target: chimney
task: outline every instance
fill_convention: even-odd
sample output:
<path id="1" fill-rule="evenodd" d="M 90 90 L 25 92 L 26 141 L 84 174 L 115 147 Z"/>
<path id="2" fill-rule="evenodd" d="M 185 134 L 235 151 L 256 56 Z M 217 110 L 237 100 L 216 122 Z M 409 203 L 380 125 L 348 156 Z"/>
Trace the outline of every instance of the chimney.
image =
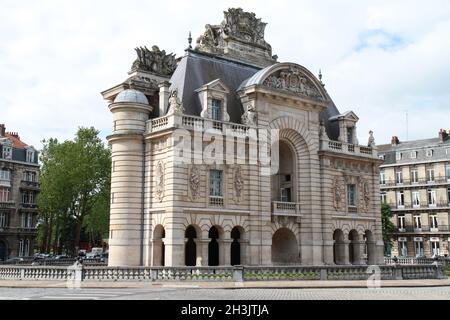
<path id="1" fill-rule="evenodd" d="M 166 81 L 164 81 L 159 84 L 159 90 L 160 88 L 159 95 L 159 117 L 160 117 L 164 116 L 168 103 L 170 93 L 169 91 L 170 83 Z"/>
<path id="2" fill-rule="evenodd" d="M 20 138 L 18 132 L 7 132 L 7 134 L 16 138 L 20 140 Z"/>
<path id="3" fill-rule="evenodd" d="M 441 143 L 445 142 L 446 138 L 447 140 L 448 135 L 447 131 L 444 129 L 440 129 L 439 134 L 439 138 Z"/>
<path id="4" fill-rule="evenodd" d="M 400 142 L 397 136 L 393 136 L 391 140 L 391 145 L 394 146 L 398 145 Z"/>
<path id="5" fill-rule="evenodd" d="M 4 137 L 6 133 L 6 129 L 5 124 L 0 124 L 0 137 Z"/>

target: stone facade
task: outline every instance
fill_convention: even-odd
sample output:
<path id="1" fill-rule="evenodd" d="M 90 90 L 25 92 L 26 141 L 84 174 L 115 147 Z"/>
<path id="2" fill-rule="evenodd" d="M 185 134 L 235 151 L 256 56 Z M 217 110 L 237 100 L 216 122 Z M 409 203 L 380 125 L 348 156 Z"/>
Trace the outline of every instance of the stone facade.
<path id="1" fill-rule="evenodd" d="M 252 14 L 231 8 L 225 14 L 224 22 L 216 26 L 207 25 L 205 33 L 199 40 L 196 49 L 188 49 L 171 75 L 143 69 L 136 63 L 130 75 L 152 79 L 145 90 L 128 82 L 103 92 L 113 116 L 113 132 L 108 138 L 112 148 L 112 193 L 109 248 L 109 266 L 253 265 L 296 264 L 310 265 L 383 263 L 378 177 L 380 161 L 374 144 L 370 147 L 358 145 L 356 138 L 356 115 L 352 112 L 339 113 L 323 85 L 309 70 L 295 63 L 277 63 L 270 46 L 264 39 L 264 24 Z M 246 33 L 245 25 L 259 26 L 256 33 Z"/>
<path id="2" fill-rule="evenodd" d="M 5 125 L 1 124 L 0 127 L 0 262 L 12 257 L 32 255 L 37 233 L 36 225 L 37 219 L 37 195 L 39 191 L 38 176 L 39 178 L 38 152 L 31 146 L 28 146 L 20 140 L 19 134 L 12 132 L 6 132 Z"/>
<path id="3" fill-rule="evenodd" d="M 450 139 L 447 132 L 441 129 L 438 137 L 429 139 L 400 142 L 396 136 L 392 138 L 391 144 L 380 146 L 380 156 L 385 161 L 380 167 L 380 180 L 381 200 L 389 204 L 393 213 L 392 220 L 396 227 L 390 255 L 400 257 L 431 257 L 437 255 L 449 255 L 450 231 L 449 225 L 450 207 Z"/>

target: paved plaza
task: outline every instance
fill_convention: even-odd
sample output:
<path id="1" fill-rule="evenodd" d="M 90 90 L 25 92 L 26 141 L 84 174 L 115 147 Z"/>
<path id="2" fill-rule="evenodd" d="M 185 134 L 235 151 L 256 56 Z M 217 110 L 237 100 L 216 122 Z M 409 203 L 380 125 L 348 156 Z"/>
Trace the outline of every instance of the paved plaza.
<path id="1" fill-rule="evenodd" d="M 56 288 L 0 288 L 0 300 L 135 300 L 237 300 L 352 300 L 356 299 L 365 300 L 450 300 L 450 286 L 441 286 L 439 287 L 399 287 L 372 289 L 362 288 L 309 288 L 305 289 L 295 288 L 244 288 L 240 289 L 220 288 L 161 287 L 155 288 L 132 288 L 112 289 L 88 288 L 78 289 Z"/>

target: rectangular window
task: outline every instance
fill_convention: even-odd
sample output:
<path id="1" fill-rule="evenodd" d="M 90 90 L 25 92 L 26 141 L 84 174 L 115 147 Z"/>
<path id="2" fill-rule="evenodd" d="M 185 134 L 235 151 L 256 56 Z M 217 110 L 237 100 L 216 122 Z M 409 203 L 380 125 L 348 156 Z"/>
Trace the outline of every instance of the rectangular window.
<path id="1" fill-rule="evenodd" d="M 397 191 L 397 207 L 404 207 L 404 192 L 402 191 Z"/>
<path id="2" fill-rule="evenodd" d="M 450 164 L 447 164 L 446 167 L 446 176 L 447 180 L 450 180 Z"/>
<path id="3" fill-rule="evenodd" d="M 432 230 L 430 231 L 437 231 L 438 227 L 438 223 L 437 216 L 435 215 L 430 215 L 430 227 Z"/>
<path id="4" fill-rule="evenodd" d="M 10 188 L 0 187 L 0 202 L 9 202 L 10 200 Z"/>
<path id="5" fill-rule="evenodd" d="M 436 191 L 434 190 L 428 190 L 428 205 L 431 206 L 436 206 Z"/>
<path id="6" fill-rule="evenodd" d="M 382 192 L 381 194 L 380 192 L 381 203 L 386 203 L 387 201 L 387 196 L 386 192 Z"/>
<path id="7" fill-rule="evenodd" d="M 0 228 L 5 228 L 7 224 L 7 220 L 6 222 L 7 217 L 5 212 L 1 212 L 0 215 Z"/>
<path id="8" fill-rule="evenodd" d="M 380 184 L 384 185 L 386 183 L 385 178 L 385 172 L 386 171 L 382 170 L 380 172 Z"/>
<path id="9" fill-rule="evenodd" d="M 212 99 L 211 110 L 211 115 L 213 120 L 222 120 L 221 111 L 222 105 L 222 101 L 217 99 Z"/>
<path id="10" fill-rule="evenodd" d="M 434 169 L 427 169 L 427 181 L 429 182 L 433 182 L 435 180 L 434 177 Z"/>
<path id="11" fill-rule="evenodd" d="M 410 154 L 411 159 L 416 159 L 417 157 L 417 151 L 412 151 Z"/>
<path id="12" fill-rule="evenodd" d="M 280 188 L 280 201 L 283 202 L 291 202 L 291 188 Z"/>
<path id="13" fill-rule="evenodd" d="M 20 257 L 24 256 L 24 240 L 22 239 L 20 240 L 19 241 L 19 255 Z"/>
<path id="14" fill-rule="evenodd" d="M 0 180 L 9 181 L 10 181 L 10 171 L 8 170 L 0 170 Z"/>
<path id="15" fill-rule="evenodd" d="M 32 228 L 33 226 L 33 222 L 32 224 L 33 219 L 33 215 L 30 213 L 28 213 L 27 216 L 27 222 L 26 227 L 28 228 Z"/>
<path id="16" fill-rule="evenodd" d="M 398 245 L 399 243 L 399 255 L 402 257 L 406 257 L 407 255 L 407 241 L 405 240 L 399 240 Z"/>
<path id="17" fill-rule="evenodd" d="M 422 227 L 421 222 L 421 216 L 419 215 L 415 216 L 414 217 L 414 227 L 415 229 L 419 229 L 419 231 Z"/>
<path id="18" fill-rule="evenodd" d="M 432 157 L 433 155 L 433 150 L 432 149 L 428 149 L 427 151 L 426 149 L 426 156 L 428 157 Z"/>
<path id="19" fill-rule="evenodd" d="M 402 231 L 404 231 L 405 227 L 405 216 L 403 215 L 399 215 L 397 219 L 398 219 L 398 228 Z"/>
<path id="20" fill-rule="evenodd" d="M 2 155 L 3 159 L 10 160 L 12 159 L 12 148 L 8 146 L 3 146 L 3 153 Z"/>
<path id="21" fill-rule="evenodd" d="M 403 182 L 402 171 L 397 171 L 396 174 L 396 183 L 398 184 L 402 184 Z"/>
<path id="22" fill-rule="evenodd" d="M 424 256 L 423 241 L 421 238 L 415 238 L 414 242 L 415 252 L 416 257 L 422 257 Z"/>
<path id="23" fill-rule="evenodd" d="M 431 252 L 432 256 L 436 256 L 440 254 L 440 250 L 439 241 L 440 240 L 434 239 L 430 241 L 431 245 Z"/>
<path id="24" fill-rule="evenodd" d="M 413 207 L 420 207 L 420 195 L 419 191 L 412 191 L 412 199 Z"/>
<path id="25" fill-rule="evenodd" d="M 402 158 L 402 153 L 398 152 L 396 154 L 396 160 L 401 160 Z"/>
<path id="26" fill-rule="evenodd" d="M 418 183 L 418 173 L 417 169 L 412 169 L 411 172 L 411 182 L 414 183 Z"/>
<path id="27" fill-rule="evenodd" d="M 353 144 L 353 127 L 347 127 L 347 141 L 349 144 Z"/>
<path id="28" fill-rule="evenodd" d="M 27 215 L 26 213 L 22 213 L 21 216 L 21 226 L 22 228 L 26 228 L 27 226 Z"/>
<path id="29" fill-rule="evenodd" d="M 356 207 L 356 185 L 354 184 L 350 184 L 347 186 L 348 200 L 348 206 L 352 207 Z"/>
<path id="30" fill-rule="evenodd" d="M 210 170 L 210 196 L 218 197 L 222 197 L 223 196 L 222 191 L 222 171 L 220 170 Z"/>

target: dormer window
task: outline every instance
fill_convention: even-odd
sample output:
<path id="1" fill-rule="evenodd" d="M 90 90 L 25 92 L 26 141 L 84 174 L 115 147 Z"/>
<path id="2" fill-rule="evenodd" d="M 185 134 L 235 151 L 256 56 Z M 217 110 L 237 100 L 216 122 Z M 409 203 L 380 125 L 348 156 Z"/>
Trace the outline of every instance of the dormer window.
<path id="1" fill-rule="evenodd" d="M 396 160 L 401 160 L 402 158 L 402 153 L 401 152 L 397 152 L 396 155 Z"/>
<path id="2" fill-rule="evenodd" d="M 2 158 L 6 160 L 11 160 L 12 158 L 12 147 L 4 145 L 3 146 Z"/>
<path id="3" fill-rule="evenodd" d="M 228 88 L 220 79 L 216 79 L 204 85 L 196 90 L 199 96 L 200 101 L 202 106 L 201 117 L 211 119 L 217 121 L 229 121 L 230 118 L 227 112 L 227 97 L 230 92 Z"/>
<path id="4" fill-rule="evenodd" d="M 411 159 L 416 159 L 417 157 L 417 151 L 411 151 L 410 155 Z"/>
<path id="5" fill-rule="evenodd" d="M 431 149 L 427 149 L 426 152 L 426 156 L 428 157 L 432 157 L 433 155 L 433 150 Z"/>
<path id="6" fill-rule="evenodd" d="M 211 116 L 213 120 L 217 120 L 218 121 L 222 120 L 222 101 L 218 99 L 212 99 L 211 108 Z"/>
<path id="7" fill-rule="evenodd" d="M 350 144 L 354 144 L 357 145 L 358 143 L 356 128 L 356 124 L 359 119 L 353 111 L 347 111 L 342 114 L 336 115 L 329 118 L 329 121 L 334 122 L 332 121 L 337 121 L 339 126 L 339 141 Z"/>
<path id="8" fill-rule="evenodd" d="M 34 150 L 27 150 L 26 153 L 26 162 L 34 162 L 35 153 Z"/>
<path id="9" fill-rule="evenodd" d="M 353 144 L 353 127 L 347 127 L 347 143 L 352 144 Z"/>

